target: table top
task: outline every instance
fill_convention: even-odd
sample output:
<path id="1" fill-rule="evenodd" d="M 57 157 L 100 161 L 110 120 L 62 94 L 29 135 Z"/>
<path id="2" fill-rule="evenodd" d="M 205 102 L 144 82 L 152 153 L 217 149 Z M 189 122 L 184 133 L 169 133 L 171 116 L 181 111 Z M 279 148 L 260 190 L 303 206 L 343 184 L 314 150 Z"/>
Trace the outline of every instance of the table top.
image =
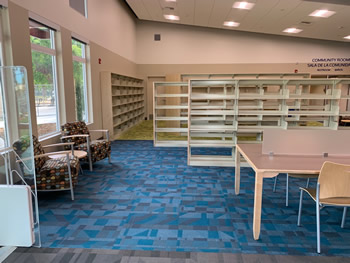
<path id="1" fill-rule="evenodd" d="M 237 148 L 247 161 L 250 165 L 255 171 L 266 172 L 296 173 L 303 173 L 314 174 L 319 173 L 322 166 L 325 161 L 329 161 L 337 163 L 348 164 L 350 165 L 350 156 L 341 156 L 329 155 L 328 157 L 324 157 L 321 155 L 272 155 L 262 154 L 262 144 L 237 144 Z"/>
<path id="2" fill-rule="evenodd" d="M 87 152 L 86 151 L 74 150 L 74 156 L 78 157 L 78 159 L 79 159 L 83 158 L 87 156 Z M 66 156 L 66 154 L 62 153 L 63 154 L 59 154 L 49 155 L 49 159 L 50 158 L 52 159 L 59 158 Z M 71 152 L 69 155 L 71 156 Z"/>

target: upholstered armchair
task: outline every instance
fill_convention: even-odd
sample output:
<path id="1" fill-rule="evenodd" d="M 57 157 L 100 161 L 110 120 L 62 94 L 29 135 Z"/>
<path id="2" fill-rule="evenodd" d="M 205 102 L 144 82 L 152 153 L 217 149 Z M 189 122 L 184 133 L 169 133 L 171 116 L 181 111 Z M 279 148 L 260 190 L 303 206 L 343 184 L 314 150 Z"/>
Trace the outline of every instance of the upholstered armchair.
<path id="1" fill-rule="evenodd" d="M 78 121 L 76 122 L 67 123 L 61 126 L 62 137 L 61 138 L 62 142 L 74 142 L 74 149 L 88 152 L 87 153 L 87 157 L 80 160 L 83 161 L 88 161 L 90 170 L 90 171 L 94 170 L 92 164 L 96 162 L 104 159 L 108 157 L 109 159 L 109 163 L 112 161 L 110 156 L 111 152 L 111 144 L 109 140 L 109 134 L 108 130 L 89 130 L 86 125 L 84 121 Z M 91 140 L 90 132 L 104 132 L 104 139 L 98 140 Z"/>
<path id="2" fill-rule="evenodd" d="M 80 169 L 79 159 L 75 156 L 73 151 L 45 152 L 44 148 L 63 146 L 72 146 L 72 143 L 63 143 L 42 146 L 36 137 L 33 135 L 33 143 L 34 159 L 37 191 L 55 191 L 70 190 L 72 200 L 74 200 L 74 187 L 77 183 L 78 179 L 79 167 Z M 20 153 L 26 150 L 31 149 L 27 143 L 31 140 L 20 139 L 13 143 L 14 150 L 18 153 Z"/>

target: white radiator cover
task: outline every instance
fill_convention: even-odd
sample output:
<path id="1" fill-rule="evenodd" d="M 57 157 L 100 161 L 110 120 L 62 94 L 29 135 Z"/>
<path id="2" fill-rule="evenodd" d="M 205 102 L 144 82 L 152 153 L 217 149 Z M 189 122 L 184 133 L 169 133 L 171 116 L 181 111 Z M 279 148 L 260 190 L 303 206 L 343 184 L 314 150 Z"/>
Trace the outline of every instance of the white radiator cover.
<path id="1" fill-rule="evenodd" d="M 0 185 L 0 246 L 10 246 L 29 247 L 33 245 L 35 241 L 34 232 L 32 201 L 30 187 L 22 185 Z"/>

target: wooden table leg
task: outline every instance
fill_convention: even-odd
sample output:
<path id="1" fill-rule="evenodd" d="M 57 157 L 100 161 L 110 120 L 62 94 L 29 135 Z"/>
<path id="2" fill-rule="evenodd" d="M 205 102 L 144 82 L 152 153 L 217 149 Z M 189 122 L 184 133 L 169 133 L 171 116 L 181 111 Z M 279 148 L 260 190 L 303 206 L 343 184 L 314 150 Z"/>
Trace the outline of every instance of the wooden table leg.
<path id="1" fill-rule="evenodd" d="M 236 146 L 235 161 L 235 194 L 238 195 L 240 190 L 240 155 L 239 151 Z"/>
<path id="2" fill-rule="evenodd" d="M 256 172 L 255 181 L 255 185 L 254 204 L 253 225 L 253 231 L 254 239 L 257 240 L 259 239 L 261 222 L 261 215 L 262 199 L 263 179 L 263 173 Z"/>

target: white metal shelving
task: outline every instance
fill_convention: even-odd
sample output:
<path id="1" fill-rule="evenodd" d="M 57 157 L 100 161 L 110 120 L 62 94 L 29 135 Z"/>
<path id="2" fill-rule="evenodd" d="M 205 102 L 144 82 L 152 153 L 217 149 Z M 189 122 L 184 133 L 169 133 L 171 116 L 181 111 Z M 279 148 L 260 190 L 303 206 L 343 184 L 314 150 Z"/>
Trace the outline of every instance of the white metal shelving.
<path id="1" fill-rule="evenodd" d="M 289 78 L 269 79 L 265 78 L 255 79 L 249 79 L 235 79 L 189 80 L 188 85 L 188 108 L 175 117 L 154 115 L 158 121 L 171 119 L 182 122 L 181 133 L 187 132 L 187 142 L 174 143 L 173 146 L 188 146 L 188 165 L 197 165 L 234 166 L 234 159 L 235 145 L 240 142 L 249 143 L 259 143 L 262 139 L 263 131 L 270 128 L 293 129 L 350 129 L 350 127 L 338 127 L 338 116 L 350 116 L 350 84 L 350 79 L 325 79 Z M 232 148 L 231 154 L 226 156 L 207 155 L 211 148 Z M 164 94 L 164 97 L 179 97 L 186 98 L 187 93 L 180 94 Z M 177 107 L 185 107 L 184 102 L 179 100 L 179 105 L 171 105 L 173 110 Z M 341 85 L 348 85 L 348 94 L 341 91 Z M 155 106 L 155 110 L 166 109 L 167 105 Z M 197 149 L 203 147 L 205 154 L 198 154 Z M 349 105 L 346 109 L 339 104 L 346 101 Z M 156 93 L 155 99 L 162 98 L 162 94 Z M 183 126 L 187 117 L 188 123 L 187 127 Z M 154 144 L 170 145 L 166 143 L 158 142 Z M 168 83 L 162 83 L 164 87 Z"/>
<path id="2" fill-rule="evenodd" d="M 167 147 L 183 147 L 187 146 L 187 133 L 188 111 L 188 101 L 187 103 L 188 95 L 187 89 L 188 83 L 186 82 L 154 82 L 153 87 L 153 116 L 154 138 L 154 146 Z M 165 134 L 168 136 L 163 136 Z"/>

